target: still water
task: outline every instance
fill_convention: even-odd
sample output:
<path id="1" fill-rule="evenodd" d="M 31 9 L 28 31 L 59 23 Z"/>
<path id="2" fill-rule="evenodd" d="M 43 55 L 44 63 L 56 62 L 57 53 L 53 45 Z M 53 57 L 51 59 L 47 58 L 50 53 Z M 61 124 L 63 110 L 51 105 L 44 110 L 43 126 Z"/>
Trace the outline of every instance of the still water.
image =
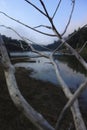
<path id="1" fill-rule="evenodd" d="M 74 90 L 76 90 L 79 86 L 79 85 L 85 81 L 86 77 L 86 72 L 83 68 L 77 61 L 75 58 L 71 57 L 65 57 L 60 55 L 55 57 L 58 63 L 59 68 L 60 72 L 61 75 L 64 80 L 69 87 L 70 88 Z M 37 57 L 38 56 L 29 52 L 27 53 L 23 53 L 22 52 L 22 56 L 23 54 L 27 56 L 28 54 L 31 58 L 32 57 L 36 56 L 37 58 L 32 58 L 37 62 L 32 62 L 20 63 L 16 63 L 15 66 L 18 67 L 24 67 L 28 69 L 33 69 L 33 71 L 30 76 L 34 78 L 39 79 L 44 81 L 48 81 L 54 84 L 59 86 L 59 82 L 57 80 L 54 68 L 48 59 L 41 57 Z M 86 105 L 87 103 L 87 88 L 83 93 L 82 95 L 81 93 L 80 99 L 83 105 Z M 21 53 L 14 53 L 16 54 L 12 54 L 15 55 L 21 55 Z"/>

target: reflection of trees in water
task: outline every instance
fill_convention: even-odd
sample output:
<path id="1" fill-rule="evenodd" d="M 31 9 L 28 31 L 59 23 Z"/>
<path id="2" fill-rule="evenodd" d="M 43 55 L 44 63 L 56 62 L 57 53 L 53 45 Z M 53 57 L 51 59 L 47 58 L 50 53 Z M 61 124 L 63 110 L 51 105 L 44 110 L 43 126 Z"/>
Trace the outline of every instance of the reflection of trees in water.
<path id="1" fill-rule="evenodd" d="M 70 68 L 72 68 L 73 71 L 79 72 L 86 75 L 87 77 L 87 72 L 84 68 L 77 60 L 74 56 L 59 56 L 55 58 L 62 62 L 67 64 Z"/>

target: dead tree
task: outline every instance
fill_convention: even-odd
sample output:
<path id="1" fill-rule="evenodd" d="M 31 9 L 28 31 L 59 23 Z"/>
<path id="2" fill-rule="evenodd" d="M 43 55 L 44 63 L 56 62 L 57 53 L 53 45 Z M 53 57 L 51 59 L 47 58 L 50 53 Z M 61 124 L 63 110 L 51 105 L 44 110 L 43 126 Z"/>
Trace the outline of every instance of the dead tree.
<path id="1" fill-rule="evenodd" d="M 31 46 L 30 41 L 32 42 L 34 42 L 29 39 L 25 38 L 18 33 L 13 29 L 11 27 L 7 27 L 3 25 L 0 25 L 15 32 L 22 40 L 26 41 L 32 50 L 33 52 L 37 53 L 42 56 L 49 59 L 54 67 L 55 72 L 58 80 L 64 93 L 68 100 L 68 101 L 65 106 L 61 111 L 60 116 L 59 114 L 57 122 L 54 129 L 46 120 L 43 116 L 36 112 L 24 98 L 20 92 L 20 91 L 17 84 L 14 73 L 15 72 L 15 68 L 14 67 L 11 63 L 6 49 L 3 40 L 0 34 L 0 49 L 2 57 L 2 62 L 4 67 L 4 71 L 7 84 L 10 96 L 14 103 L 21 112 L 39 129 L 42 130 L 58 130 L 64 114 L 69 107 L 72 113 L 73 119 L 75 126 L 76 130 L 86 130 L 86 127 L 79 108 L 78 98 L 79 96 L 86 87 L 87 85 L 87 78 L 83 84 L 82 83 L 73 95 L 68 86 L 64 81 L 60 74 L 60 72 L 58 66 L 58 62 L 57 64 L 54 58 L 54 54 L 59 50 L 59 47 L 63 45 L 70 50 L 70 51 L 77 59 L 83 66 L 85 69 L 86 71 L 87 69 L 87 64 L 77 51 L 70 46 L 63 37 L 63 36 L 67 30 L 68 27 L 70 23 L 74 9 L 75 4 L 75 0 L 71 1 L 72 3 L 72 8 L 68 21 L 64 30 L 62 34 L 60 34 L 53 21 L 55 16 L 56 15 L 62 0 L 59 0 L 59 2 L 52 17 L 49 14 L 43 1 L 41 0 L 39 0 L 40 3 L 44 11 L 43 11 L 31 2 L 28 0 L 23 0 L 26 2 L 30 5 L 34 7 L 33 8 L 37 10 L 49 20 L 51 26 L 45 25 L 39 25 L 35 27 L 34 28 L 21 22 L 21 21 L 15 19 L 5 13 L 1 11 L 0 10 L 0 14 L 2 14 L 11 19 L 24 26 L 44 35 L 50 36 L 52 37 L 56 37 L 61 40 L 61 45 L 53 51 L 51 52 L 50 56 L 47 55 L 34 49 L 32 45 Z M 39 29 L 37 29 L 41 27 L 44 27 L 52 30 L 54 34 L 50 34 L 43 32 L 39 31 Z M 80 51 L 84 48 L 82 46 L 82 48 Z"/>

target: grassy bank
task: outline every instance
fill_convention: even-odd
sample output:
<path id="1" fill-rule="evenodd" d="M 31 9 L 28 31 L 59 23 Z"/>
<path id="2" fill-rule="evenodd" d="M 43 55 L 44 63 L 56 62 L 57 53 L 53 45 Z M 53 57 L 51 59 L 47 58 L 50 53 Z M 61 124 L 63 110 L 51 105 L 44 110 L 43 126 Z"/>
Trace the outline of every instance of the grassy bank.
<path id="1" fill-rule="evenodd" d="M 66 102 L 67 101 L 61 89 L 48 82 L 43 82 L 39 80 L 35 80 L 35 79 L 29 77 L 29 74 L 31 71 L 32 70 L 28 71 L 26 69 L 22 68 L 17 68 L 16 71 L 16 77 L 18 84 L 20 90 L 22 94 L 30 104 L 48 120 L 54 127 L 56 122 L 56 121 L 59 114 Z M 25 116 L 17 110 L 17 109 L 14 105 L 9 96 L 5 80 L 3 72 L 3 69 L 1 65 L 0 66 L 0 130 L 37 130 L 29 120 L 27 120 Z M 61 126 L 60 130 L 68 130 L 68 126 L 69 128 L 71 125 L 71 130 L 75 130 L 72 119 L 71 114 L 72 113 L 68 112 L 64 120 L 62 125 Z M 83 115 L 86 123 L 87 119 L 86 112 L 83 111 Z"/>

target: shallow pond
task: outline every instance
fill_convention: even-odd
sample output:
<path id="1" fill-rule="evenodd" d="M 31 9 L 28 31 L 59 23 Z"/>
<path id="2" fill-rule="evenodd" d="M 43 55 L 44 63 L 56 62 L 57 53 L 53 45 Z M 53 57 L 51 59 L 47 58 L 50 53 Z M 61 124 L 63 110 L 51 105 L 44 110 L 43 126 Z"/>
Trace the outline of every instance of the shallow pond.
<path id="1" fill-rule="evenodd" d="M 85 81 L 87 73 L 83 68 L 77 61 L 75 58 L 71 57 L 64 57 L 60 55 L 58 56 L 56 56 L 55 59 L 57 60 L 59 69 L 60 71 L 60 73 L 62 77 L 66 83 L 69 87 L 70 88 L 74 90 L 76 90 L 79 86 L 79 85 Z M 56 77 L 56 76 L 54 68 L 48 59 L 42 57 L 37 57 L 38 56 L 34 54 L 33 54 L 29 52 L 27 53 L 23 53 L 22 54 L 23 55 L 27 54 L 26 55 L 26 56 L 29 55 L 30 57 L 34 57 L 35 55 L 37 58 L 32 59 L 36 61 L 37 62 L 33 62 L 19 63 L 15 64 L 16 67 L 26 67 L 28 69 L 33 69 L 33 71 L 30 76 L 34 78 L 39 79 L 44 81 L 48 81 L 59 86 L 59 83 Z M 83 105 L 86 105 L 87 103 L 87 88 L 83 93 L 82 95 L 81 93 L 80 99 Z M 22 55 L 20 54 L 22 53 L 14 53 L 16 54 L 12 54 L 16 56 L 17 55 Z"/>

